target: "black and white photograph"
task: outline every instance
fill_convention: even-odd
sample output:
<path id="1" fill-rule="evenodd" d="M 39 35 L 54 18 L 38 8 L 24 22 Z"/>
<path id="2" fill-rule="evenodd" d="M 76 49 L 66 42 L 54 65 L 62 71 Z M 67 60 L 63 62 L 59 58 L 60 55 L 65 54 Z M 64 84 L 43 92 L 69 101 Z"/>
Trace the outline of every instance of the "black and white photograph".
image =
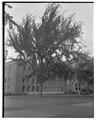
<path id="1" fill-rule="evenodd" d="M 2 2 L 2 6 L 3 32 L 3 113 L 2 117 L 7 118 L 94 118 L 94 52 L 93 47 L 94 43 L 93 39 L 93 34 L 94 2 L 90 1 L 86 2 L 54 2 L 50 1 L 28 2 L 21 2 L 17 1 L 17 2 L 7 2 Z"/>

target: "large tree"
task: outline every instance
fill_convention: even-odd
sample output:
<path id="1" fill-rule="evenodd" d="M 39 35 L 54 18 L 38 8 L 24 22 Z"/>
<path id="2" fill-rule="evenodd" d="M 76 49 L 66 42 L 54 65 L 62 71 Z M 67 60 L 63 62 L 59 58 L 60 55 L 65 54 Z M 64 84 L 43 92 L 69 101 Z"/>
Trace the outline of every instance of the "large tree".
<path id="1" fill-rule="evenodd" d="M 27 62 L 31 65 L 32 69 L 32 73 L 26 77 L 29 77 L 35 74 L 37 75 L 37 79 L 41 87 L 41 93 L 43 84 L 44 81 L 50 79 L 48 78 L 53 78 L 53 75 L 55 78 L 55 76 L 52 71 L 52 66 L 56 67 L 55 64 L 59 61 L 66 61 L 70 63 L 70 60 L 74 58 L 79 51 L 80 51 L 82 42 L 82 25 L 80 22 L 76 22 L 74 15 L 74 14 L 71 15 L 67 17 L 63 16 L 65 15 L 58 14 L 59 4 L 49 4 L 45 11 L 43 16 L 42 17 L 40 22 L 39 23 L 35 22 L 35 18 L 30 15 L 27 15 L 26 17 L 19 26 L 20 27 L 16 29 L 12 28 L 9 32 L 9 44 L 19 53 L 20 57 L 23 61 Z M 61 75 L 62 76 L 60 73 L 59 76 Z"/>

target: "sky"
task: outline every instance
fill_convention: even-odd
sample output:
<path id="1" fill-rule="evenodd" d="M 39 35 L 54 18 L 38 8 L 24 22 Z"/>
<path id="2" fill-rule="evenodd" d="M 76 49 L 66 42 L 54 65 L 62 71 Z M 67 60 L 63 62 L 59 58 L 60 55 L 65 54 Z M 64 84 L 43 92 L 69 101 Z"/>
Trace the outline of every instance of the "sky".
<path id="1" fill-rule="evenodd" d="M 75 13 L 75 17 L 77 21 L 82 21 L 83 23 L 82 29 L 84 33 L 83 38 L 85 42 L 86 40 L 86 43 L 85 43 L 87 47 L 86 47 L 85 51 L 90 52 L 88 53 L 93 54 L 93 3 L 59 3 L 61 4 L 60 11 L 66 15 L 66 16 L 71 14 L 74 13 Z M 21 22 L 23 17 L 28 13 L 28 14 L 32 14 L 38 18 L 42 17 L 43 14 L 48 4 L 49 3 L 8 3 L 13 7 L 12 9 L 6 8 L 7 12 L 11 14 L 9 15 L 12 15 L 14 20 L 18 23 L 20 23 Z M 17 55 L 15 54 L 13 49 L 8 48 L 8 57 L 11 56 L 9 57 L 14 57 Z M 7 34 L 6 35 L 7 37 Z"/>

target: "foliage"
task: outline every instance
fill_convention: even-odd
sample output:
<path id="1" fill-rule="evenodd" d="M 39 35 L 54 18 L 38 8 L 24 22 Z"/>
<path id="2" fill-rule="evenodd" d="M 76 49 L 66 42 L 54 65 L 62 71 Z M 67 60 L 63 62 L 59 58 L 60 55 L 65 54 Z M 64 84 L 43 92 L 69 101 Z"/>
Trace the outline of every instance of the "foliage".
<path id="1" fill-rule="evenodd" d="M 78 53 L 77 57 L 75 59 L 75 63 L 76 61 L 78 65 L 76 69 L 77 73 L 78 80 L 81 81 L 82 81 L 82 80 L 87 82 L 88 84 L 92 84 L 94 81 L 94 62 L 93 58 L 88 55 L 89 54 L 83 53 Z"/>

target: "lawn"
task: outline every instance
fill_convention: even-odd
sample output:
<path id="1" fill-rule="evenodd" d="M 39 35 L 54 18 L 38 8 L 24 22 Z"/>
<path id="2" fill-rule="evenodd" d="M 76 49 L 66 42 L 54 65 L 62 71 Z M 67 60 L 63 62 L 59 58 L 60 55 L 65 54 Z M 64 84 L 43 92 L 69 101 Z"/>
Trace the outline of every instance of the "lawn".
<path id="1" fill-rule="evenodd" d="M 24 96 L 5 96 L 4 99 L 4 116 L 7 117 L 39 117 L 54 117 L 59 118 L 57 117 L 74 118 L 88 118 L 93 117 L 94 111 L 93 96 L 60 96 L 41 96 L 43 97 L 30 95 L 26 95 Z"/>

